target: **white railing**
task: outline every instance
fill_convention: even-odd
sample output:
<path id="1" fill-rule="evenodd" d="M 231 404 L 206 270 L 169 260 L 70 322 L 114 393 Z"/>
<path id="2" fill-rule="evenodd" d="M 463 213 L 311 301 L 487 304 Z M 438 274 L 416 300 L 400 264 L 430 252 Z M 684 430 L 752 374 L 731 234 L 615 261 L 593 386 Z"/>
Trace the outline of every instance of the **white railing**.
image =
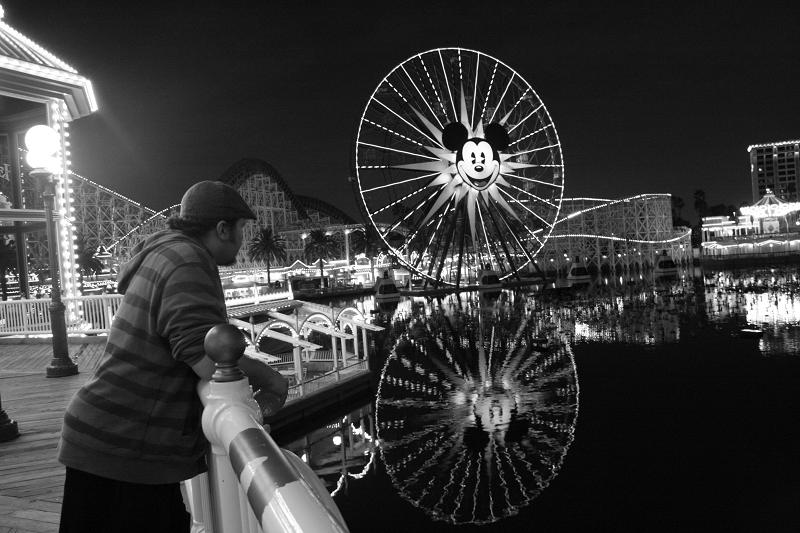
<path id="1" fill-rule="evenodd" d="M 64 299 L 66 321 L 68 333 L 80 333 L 87 334 L 108 333 L 113 318 L 122 300 L 122 295 L 114 294 L 111 295 L 84 296 Z M 51 333 L 50 316 L 50 299 L 25 299 L 0 302 L 0 335 L 42 335 Z"/>
<path id="2" fill-rule="evenodd" d="M 108 333 L 114 316 L 122 301 L 123 294 L 105 294 L 64 298 L 63 302 L 66 307 L 67 330 L 69 334 L 89 334 Z M 51 333 L 49 299 L 28 299 L 0 301 L 0 336 L 17 335 L 46 335 Z M 280 291 L 274 290 L 268 294 L 255 297 L 225 300 L 228 307 L 286 299 L 291 297 L 291 292 L 287 290 Z"/>
<path id="3" fill-rule="evenodd" d="M 274 301 L 276 301 L 292 299 L 292 292 L 288 289 L 270 289 L 265 294 L 251 295 L 240 298 L 226 298 L 226 306 L 230 307 L 246 305 L 252 305 Z"/>
<path id="4" fill-rule="evenodd" d="M 278 533 L 283 532 L 346 533 L 348 529 L 341 514 L 326 488 L 309 466 L 292 453 L 279 448 L 261 423 L 262 413 L 254 399 L 248 381 L 235 367 L 236 363 L 228 355 L 232 348 L 236 350 L 235 338 L 239 333 L 235 326 L 227 325 L 214 327 L 205 339 L 206 352 L 218 363 L 212 381 L 199 384 L 198 392 L 203 405 L 202 428 L 211 446 L 207 456 L 208 472 L 185 482 L 183 487 L 192 517 L 192 533 Z"/>
<path id="5" fill-rule="evenodd" d="M 288 389 L 287 402 L 301 398 L 317 391 L 329 385 L 340 381 L 341 379 L 358 371 L 368 371 L 368 365 L 366 360 L 360 360 L 343 367 L 334 369 L 324 374 L 289 387 Z"/>

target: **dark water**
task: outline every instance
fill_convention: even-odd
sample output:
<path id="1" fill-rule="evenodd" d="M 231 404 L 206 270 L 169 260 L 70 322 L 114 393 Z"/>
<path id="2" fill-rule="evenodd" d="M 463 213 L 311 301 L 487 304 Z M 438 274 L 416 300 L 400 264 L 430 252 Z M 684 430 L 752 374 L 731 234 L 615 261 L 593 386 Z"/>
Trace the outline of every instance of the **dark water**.
<path id="1" fill-rule="evenodd" d="M 505 291 L 498 295 L 461 294 L 440 299 L 414 298 L 380 309 L 374 318 L 388 329 L 376 339 L 376 396 L 331 417 L 303 435 L 284 436 L 282 444 L 305 458 L 329 487 L 352 531 L 800 531 L 800 294 L 797 270 L 785 268 L 742 272 L 715 272 L 696 279 L 600 279 L 585 287 L 534 294 Z"/>

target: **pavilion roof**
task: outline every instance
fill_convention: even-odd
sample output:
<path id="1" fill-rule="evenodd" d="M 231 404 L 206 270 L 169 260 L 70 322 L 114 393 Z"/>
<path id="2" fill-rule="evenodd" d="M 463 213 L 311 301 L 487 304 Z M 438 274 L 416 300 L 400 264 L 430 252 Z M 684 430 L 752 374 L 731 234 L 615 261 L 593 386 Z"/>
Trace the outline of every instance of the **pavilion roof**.
<path id="1" fill-rule="evenodd" d="M 800 203 L 796 202 L 787 202 L 777 197 L 768 189 L 761 199 L 751 206 L 739 208 L 743 215 L 751 216 L 757 219 L 769 217 L 778 217 L 785 216 L 789 213 L 800 210 Z"/>
<path id="2" fill-rule="evenodd" d="M 23 99 L 46 102 L 56 98 L 64 100 L 72 117 L 77 118 L 90 114 L 98 109 L 91 81 L 79 74 L 77 70 L 9 25 L 3 19 L 3 10 L 0 6 L 0 88 L 2 92 L 11 96 Z"/>

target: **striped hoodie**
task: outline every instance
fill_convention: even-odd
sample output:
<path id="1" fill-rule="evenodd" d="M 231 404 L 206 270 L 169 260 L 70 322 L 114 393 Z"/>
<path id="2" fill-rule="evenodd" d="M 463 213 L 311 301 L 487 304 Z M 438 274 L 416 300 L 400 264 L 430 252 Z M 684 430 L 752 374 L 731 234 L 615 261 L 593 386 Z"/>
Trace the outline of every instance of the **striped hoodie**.
<path id="1" fill-rule="evenodd" d="M 153 234 L 139 247 L 131 261 L 121 269 L 118 285 L 124 298 L 113 322 L 103 357 L 94 376 L 76 393 L 66 410 L 59 447 L 59 460 L 67 466 L 108 478 L 135 483 L 156 484 L 178 482 L 205 471 L 204 455 L 207 444 L 200 423 L 202 407 L 195 388 L 199 379 L 190 366 L 204 356 L 203 343 L 205 334 L 214 325 L 228 321 L 216 262 L 199 241 L 172 229 Z"/>

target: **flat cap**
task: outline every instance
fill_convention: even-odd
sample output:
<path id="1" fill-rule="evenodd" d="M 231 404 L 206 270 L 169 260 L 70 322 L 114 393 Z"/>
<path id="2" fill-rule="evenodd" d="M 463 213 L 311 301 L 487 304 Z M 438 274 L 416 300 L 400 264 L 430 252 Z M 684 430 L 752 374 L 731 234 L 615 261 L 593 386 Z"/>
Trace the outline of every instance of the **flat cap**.
<path id="1" fill-rule="evenodd" d="M 257 219 L 256 215 L 243 199 L 236 189 L 220 181 L 202 181 L 193 185 L 186 191 L 181 200 L 180 217 L 187 220 L 200 221 L 211 221 L 243 219 Z"/>

